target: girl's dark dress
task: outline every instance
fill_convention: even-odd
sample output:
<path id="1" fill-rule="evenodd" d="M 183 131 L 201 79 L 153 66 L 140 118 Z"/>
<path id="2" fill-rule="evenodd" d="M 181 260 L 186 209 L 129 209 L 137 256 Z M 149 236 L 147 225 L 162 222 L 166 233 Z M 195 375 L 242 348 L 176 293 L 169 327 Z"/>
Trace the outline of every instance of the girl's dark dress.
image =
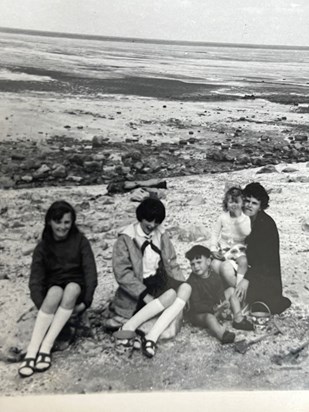
<path id="1" fill-rule="evenodd" d="M 249 285 L 247 293 L 247 302 L 252 303 L 256 301 L 262 301 L 268 305 L 272 313 L 281 313 L 291 305 L 291 301 L 282 295 L 282 285 L 280 261 L 279 248 L 279 234 L 274 220 L 267 214 L 261 210 L 257 215 L 252 227 L 251 234 L 246 238 L 247 248 L 247 255 L 249 267 L 245 277 L 249 281 Z"/>

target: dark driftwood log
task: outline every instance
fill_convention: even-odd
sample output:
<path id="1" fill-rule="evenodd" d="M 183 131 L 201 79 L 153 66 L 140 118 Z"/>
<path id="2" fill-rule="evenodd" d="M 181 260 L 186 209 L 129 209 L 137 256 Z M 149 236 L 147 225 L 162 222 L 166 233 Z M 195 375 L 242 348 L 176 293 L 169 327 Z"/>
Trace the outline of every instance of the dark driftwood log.
<path id="1" fill-rule="evenodd" d="M 122 193 L 130 191 L 137 188 L 158 188 L 167 189 L 167 183 L 165 180 L 157 179 L 148 179 L 150 180 L 140 181 L 127 181 L 115 182 L 111 182 L 107 187 L 108 194 Z"/>

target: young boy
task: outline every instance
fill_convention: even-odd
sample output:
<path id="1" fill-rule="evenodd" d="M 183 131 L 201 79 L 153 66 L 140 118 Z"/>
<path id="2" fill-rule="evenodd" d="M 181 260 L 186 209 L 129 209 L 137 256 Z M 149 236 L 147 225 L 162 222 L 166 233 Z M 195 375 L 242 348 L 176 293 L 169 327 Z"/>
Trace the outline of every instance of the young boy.
<path id="1" fill-rule="evenodd" d="M 190 262 L 192 271 L 191 275 L 187 281 L 192 289 L 189 308 L 188 317 L 192 324 L 196 326 L 206 327 L 224 344 L 232 343 L 235 338 L 235 333 L 229 331 L 218 321 L 217 317 L 219 310 L 219 305 L 222 306 L 222 301 L 226 306 L 230 305 L 233 315 L 233 321 L 232 325 L 234 329 L 249 330 L 254 330 L 253 324 L 242 315 L 239 301 L 234 292 L 235 290 L 232 286 L 224 290 L 223 284 L 219 275 L 214 272 L 211 268 L 211 253 L 209 249 L 200 245 L 195 245 L 185 255 Z"/>

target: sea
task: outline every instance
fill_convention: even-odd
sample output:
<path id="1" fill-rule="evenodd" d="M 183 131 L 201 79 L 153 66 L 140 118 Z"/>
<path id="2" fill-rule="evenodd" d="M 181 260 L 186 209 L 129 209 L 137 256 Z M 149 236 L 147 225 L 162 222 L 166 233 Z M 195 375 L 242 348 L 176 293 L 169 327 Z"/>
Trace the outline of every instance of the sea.
<path id="1" fill-rule="evenodd" d="M 72 35 L 61 33 L 39 32 L 8 29 L 0 29 L 0 91 L 10 91 L 12 84 L 23 84 L 30 88 L 39 83 L 42 85 L 56 81 L 61 76 L 104 81 L 122 81 L 126 79 L 161 80 L 189 85 L 207 85 L 215 92 L 236 95 L 258 91 L 260 87 L 286 90 L 290 93 L 309 98 L 309 47 L 294 47 L 187 42 L 104 37 L 100 36 Z M 113 93 L 123 93 L 122 87 L 114 89 Z M 131 93 L 140 93 L 135 90 Z"/>

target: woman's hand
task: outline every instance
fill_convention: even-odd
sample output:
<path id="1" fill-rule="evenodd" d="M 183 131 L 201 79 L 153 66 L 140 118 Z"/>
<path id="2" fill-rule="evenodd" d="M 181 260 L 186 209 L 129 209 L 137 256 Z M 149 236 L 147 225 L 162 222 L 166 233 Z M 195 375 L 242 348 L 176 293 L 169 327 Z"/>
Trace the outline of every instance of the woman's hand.
<path id="1" fill-rule="evenodd" d="M 82 313 L 86 308 L 85 302 L 84 304 L 83 302 L 75 306 L 73 313 Z"/>
<path id="2" fill-rule="evenodd" d="M 235 292 L 235 294 L 240 301 L 241 302 L 243 302 L 246 298 L 247 290 L 249 285 L 249 281 L 246 279 L 242 279 L 237 286 Z"/>

